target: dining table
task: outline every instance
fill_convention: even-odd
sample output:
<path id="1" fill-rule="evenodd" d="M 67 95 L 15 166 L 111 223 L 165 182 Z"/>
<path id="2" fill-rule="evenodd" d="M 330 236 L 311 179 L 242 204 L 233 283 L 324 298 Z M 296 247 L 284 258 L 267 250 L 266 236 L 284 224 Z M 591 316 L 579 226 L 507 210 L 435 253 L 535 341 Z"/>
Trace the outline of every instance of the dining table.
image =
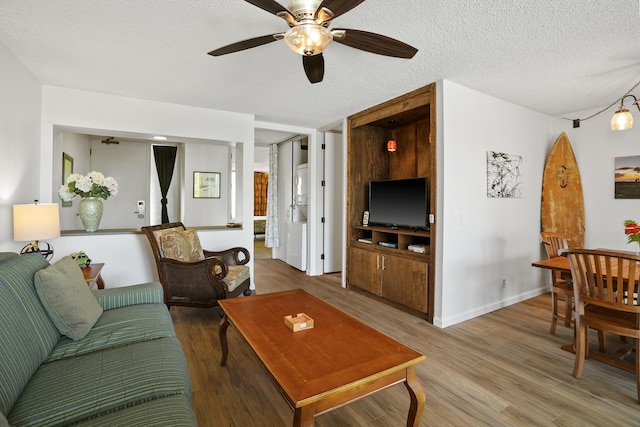
<path id="1" fill-rule="evenodd" d="M 629 354 L 633 351 L 634 346 L 633 339 L 628 342 L 623 341 L 623 345 L 614 353 L 605 353 L 597 350 L 589 349 L 589 358 L 635 373 L 635 364 L 626 359 Z M 571 274 L 569 259 L 565 256 L 559 256 L 537 261 L 531 263 L 533 267 L 541 268 L 560 272 L 566 274 Z M 575 322 L 574 324 L 574 342 L 570 344 L 561 345 L 561 349 L 575 354 Z"/>
<path id="2" fill-rule="evenodd" d="M 532 266 L 541 268 L 546 269 L 558 271 L 562 273 L 571 273 L 570 264 L 568 258 L 564 256 L 559 256 L 537 261 L 532 263 Z"/>

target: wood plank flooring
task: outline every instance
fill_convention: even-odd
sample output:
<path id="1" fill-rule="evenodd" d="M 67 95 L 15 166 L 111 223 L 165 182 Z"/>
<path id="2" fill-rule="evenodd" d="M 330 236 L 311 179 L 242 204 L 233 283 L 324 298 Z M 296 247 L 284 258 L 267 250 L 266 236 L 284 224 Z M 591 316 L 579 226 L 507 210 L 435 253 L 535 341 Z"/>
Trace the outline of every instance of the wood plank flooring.
<path id="1" fill-rule="evenodd" d="M 426 361 L 417 366 L 417 373 L 426 395 L 426 405 L 420 426 L 640 426 L 640 405 L 637 400 L 634 374 L 588 359 L 581 380 L 572 377 L 573 355 L 560 349 L 561 345 L 572 342 L 572 330 L 559 325 L 557 335 L 550 335 L 550 295 L 543 295 L 445 329 L 437 328 L 418 318 L 353 290 L 341 289 L 333 276 L 310 277 L 277 260 L 255 260 L 256 293 L 267 293 L 296 288 L 302 288 L 426 356 Z M 192 382 L 194 410 L 200 426 L 290 426 L 294 415 L 238 333 L 231 326 L 228 331 L 230 353 L 226 368 L 219 367 L 221 353 L 218 338 L 219 310 L 173 307 L 171 311 L 177 333 L 187 356 Z M 372 426 L 405 426 L 410 397 L 403 386 L 397 386 L 315 419 L 317 427 Z M 619 344 L 619 338 L 610 337 L 612 345 Z"/>

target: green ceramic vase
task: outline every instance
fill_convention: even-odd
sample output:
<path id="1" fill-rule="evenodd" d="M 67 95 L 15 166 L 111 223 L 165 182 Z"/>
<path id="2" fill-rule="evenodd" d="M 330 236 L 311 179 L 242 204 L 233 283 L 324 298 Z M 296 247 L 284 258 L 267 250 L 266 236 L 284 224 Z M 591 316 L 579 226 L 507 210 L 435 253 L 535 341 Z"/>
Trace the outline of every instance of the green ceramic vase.
<path id="1" fill-rule="evenodd" d="M 99 198 L 93 197 L 89 197 L 81 200 L 79 204 L 79 214 L 85 231 L 89 232 L 93 232 L 97 231 L 100 223 L 103 212 L 103 203 Z"/>

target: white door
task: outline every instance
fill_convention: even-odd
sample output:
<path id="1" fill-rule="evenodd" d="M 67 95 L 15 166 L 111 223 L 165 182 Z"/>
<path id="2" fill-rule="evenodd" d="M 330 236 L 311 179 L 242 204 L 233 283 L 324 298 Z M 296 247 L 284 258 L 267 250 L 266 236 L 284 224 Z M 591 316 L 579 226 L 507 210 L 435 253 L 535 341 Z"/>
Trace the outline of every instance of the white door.
<path id="1" fill-rule="evenodd" d="M 326 132 L 325 137 L 324 164 L 324 206 L 323 249 L 324 253 L 323 272 L 328 273 L 341 271 L 342 265 L 343 243 L 342 235 L 343 223 L 343 198 L 344 190 L 343 167 L 344 158 L 343 151 L 343 134 L 338 132 Z"/>
<path id="2" fill-rule="evenodd" d="M 145 202 L 145 208 L 148 204 L 149 151 L 148 144 L 143 143 L 122 141 L 118 144 L 103 144 L 100 139 L 92 139 L 90 144 L 91 148 L 90 163 L 91 170 L 101 172 L 106 176 L 111 176 L 118 182 L 119 186 L 118 194 L 104 201 L 104 211 L 100 225 L 100 229 L 138 229 L 146 224 L 146 213 L 142 215 L 138 214 L 138 202 Z M 117 197 L 117 203 L 110 203 Z"/>
<path id="3" fill-rule="evenodd" d="M 277 181 L 278 203 L 278 216 L 279 238 L 280 246 L 277 248 L 273 248 L 272 252 L 273 258 L 279 259 L 285 262 L 287 261 L 287 241 L 288 225 L 291 221 L 293 192 L 292 187 L 293 177 L 292 164 L 293 142 L 287 142 L 278 144 L 278 164 Z"/>

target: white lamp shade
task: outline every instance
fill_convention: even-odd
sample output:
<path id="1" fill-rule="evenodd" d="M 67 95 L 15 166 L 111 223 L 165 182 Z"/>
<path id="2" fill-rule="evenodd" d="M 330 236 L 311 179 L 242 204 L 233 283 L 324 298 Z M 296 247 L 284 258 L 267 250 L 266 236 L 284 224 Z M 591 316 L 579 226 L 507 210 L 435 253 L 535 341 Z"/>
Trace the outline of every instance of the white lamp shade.
<path id="1" fill-rule="evenodd" d="M 611 130 L 622 130 L 631 129 L 633 126 L 633 117 L 627 108 L 621 107 L 614 115 L 611 120 Z"/>
<path id="2" fill-rule="evenodd" d="M 295 52 L 301 55 L 316 55 L 324 51 L 334 38 L 327 29 L 317 24 L 303 24 L 290 28 L 286 33 L 284 39 L 288 46 Z"/>
<path id="3" fill-rule="evenodd" d="M 59 237 L 60 235 L 60 226 L 59 205 L 55 203 L 47 204 L 33 204 L 13 205 L 14 237 L 14 241 L 35 241 Z"/>

